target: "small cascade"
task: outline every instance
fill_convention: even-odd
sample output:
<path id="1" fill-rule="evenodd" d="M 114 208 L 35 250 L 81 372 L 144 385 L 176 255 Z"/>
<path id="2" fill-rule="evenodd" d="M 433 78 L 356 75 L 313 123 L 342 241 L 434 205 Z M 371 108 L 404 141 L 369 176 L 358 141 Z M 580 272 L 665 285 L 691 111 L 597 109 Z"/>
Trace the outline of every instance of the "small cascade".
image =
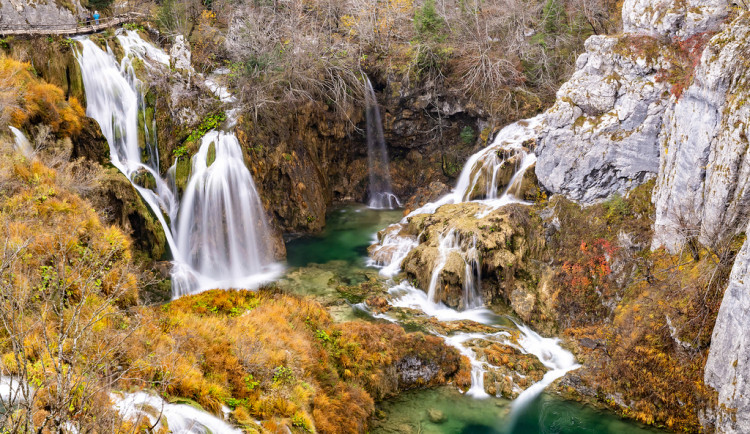
<path id="1" fill-rule="evenodd" d="M 31 157 L 33 154 L 33 148 L 31 144 L 23 132 L 12 126 L 8 126 L 14 136 L 14 146 L 16 151 L 20 152 L 27 157 Z"/>
<path id="2" fill-rule="evenodd" d="M 169 432 L 189 434 L 203 434 L 207 433 L 226 434 L 239 434 L 244 431 L 233 427 L 224 421 L 206 412 L 186 404 L 175 404 L 169 403 L 157 396 L 144 392 L 137 392 L 133 393 L 112 393 L 110 396 L 115 408 L 123 419 L 135 422 L 140 421 L 148 421 L 154 431 L 158 432 L 167 428 Z"/>
<path id="3" fill-rule="evenodd" d="M 117 37 L 126 54 L 119 64 L 109 47 L 104 50 L 86 37 L 78 38 L 82 47 L 77 56 L 82 72 L 88 105 L 87 114 L 98 122 L 109 144 L 112 163 L 132 181 L 146 171 L 157 183 L 153 190 L 132 183 L 157 216 L 163 228 L 173 256 L 172 280 L 173 298 L 215 288 L 252 288 L 276 276 L 281 266 L 272 263 L 271 249 L 267 244 L 270 238 L 264 210 L 260 202 L 251 174 L 245 166 L 239 141 L 231 131 L 211 130 L 203 137 L 199 152 L 194 156 L 190 178 L 182 199 L 178 202 L 174 164 L 168 171 L 166 180 L 160 176 L 155 123 L 150 125 L 142 119 L 143 130 L 139 129 L 138 113 L 145 113 L 145 104 L 140 93 L 141 84 L 134 72 L 133 61 L 137 58 L 148 67 L 169 67 L 169 56 L 160 49 L 145 41 L 134 30 L 119 33 Z M 226 103 L 234 102 L 234 98 L 211 78 L 207 84 Z M 233 127 L 233 110 L 227 112 L 228 128 Z M 143 149 L 138 142 L 141 131 L 146 139 Z"/>
<path id="4" fill-rule="evenodd" d="M 480 289 L 481 282 L 480 271 L 480 265 L 478 251 L 476 247 L 476 237 L 472 236 L 470 240 L 465 240 L 455 229 L 450 229 L 440 236 L 438 247 L 439 257 L 437 262 L 433 269 L 427 295 L 428 299 L 434 303 L 438 303 L 438 289 L 441 275 L 448 261 L 449 257 L 453 254 L 459 255 L 465 264 L 463 283 L 463 297 L 462 304 L 465 309 L 469 309 L 478 307 L 482 305 Z"/>
<path id="5" fill-rule="evenodd" d="M 406 257 L 411 250 L 418 246 L 418 238 L 408 234 L 402 234 L 403 225 L 400 222 L 389 226 L 384 230 L 381 238 L 374 239 L 374 248 L 371 250 L 367 265 L 380 268 L 380 274 L 387 277 L 393 277 L 400 272 L 400 264 Z"/>
<path id="6" fill-rule="evenodd" d="M 421 214 L 431 214 L 444 205 L 473 201 L 485 205 L 485 209 L 477 214 L 476 218 L 481 218 L 505 205 L 512 203 L 525 203 L 517 198 L 525 172 L 535 164 L 536 156 L 524 147 L 526 143 L 533 142 L 538 135 L 542 117 L 538 116 L 531 119 L 520 121 L 509 125 L 501 130 L 491 144 L 469 158 L 460 175 L 456 186 L 452 192 L 411 212 L 398 223 L 390 226 L 385 230 L 385 234 L 371 250 L 371 266 L 381 267 L 380 274 L 391 278 L 400 272 L 400 265 L 410 251 L 419 244 L 414 236 L 401 234 L 410 217 Z M 514 156 L 513 173 L 504 187 L 498 184 L 498 173 L 503 166 L 508 163 L 508 156 Z M 472 192 L 482 191 L 487 193 L 473 198 Z"/>
<path id="7" fill-rule="evenodd" d="M 517 325 L 522 334 L 519 342 L 525 351 L 536 356 L 549 370 L 540 381 L 534 384 L 522 392 L 512 403 L 509 427 L 512 428 L 519 415 L 553 382 L 567 373 L 580 367 L 577 363 L 573 354 L 559 346 L 559 339 L 553 338 L 544 338 L 526 326 L 521 324 Z"/>
<path id="8" fill-rule="evenodd" d="M 511 342 L 507 326 L 499 326 L 500 317 L 481 305 L 481 264 L 475 236 L 463 237 L 456 229 L 449 227 L 440 235 L 438 242 L 438 257 L 435 262 L 427 292 L 415 287 L 407 281 L 394 282 L 389 291 L 392 306 L 419 310 L 441 322 L 469 320 L 501 329 L 494 333 L 458 333 L 443 337 L 448 344 L 456 348 L 472 362 L 472 384 L 468 394 L 481 399 L 488 396 L 484 389 L 484 376 L 488 369 L 469 346 L 473 340 L 495 341 L 516 348 L 526 354 L 534 354 L 549 370 L 541 380 L 520 394 L 514 404 L 514 413 L 523 408 L 540 394 L 551 382 L 578 367 L 572 354 L 560 346 L 557 339 L 543 338 L 524 325 L 515 325 L 519 333 L 517 343 Z M 381 268 L 380 274 L 394 278 L 400 271 L 402 262 L 412 250 L 418 246 L 421 236 L 415 237 L 405 231 L 410 217 L 420 214 L 431 214 L 444 205 L 473 201 L 485 206 L 475 217 L 481 218 L 504 205 L 512 203 L 524 203 L 521 196 L 522 183 L 525 172 L 535 164 L 536 157 L 527 146 L 538 136 L 541 125 L 541 116 L 509 125 L 499 132 L 492 144 L 470 157 L 461 173 L 456 186 L 451 193 L 412 212 L 399 223 L 390 226 L 382 232 L 378 241 L 370 250 L 371 260 L 370 264 Z M 452 255 L 458 255 L 464 263 L 463 290 L 463 311 L 453 310 L 438 301 L 442 274 Z M 377 316 L 394 321 L 394 319 L 382 314 Z"/>
<path id="9" fill-rule="evenodd" d="M 365 77 L 366 83 L 365 101 L 366 105 L 366 130 L 368 150 L 369 192 L 369 207 L 376 209 L 393 209 L 401 207 L 400 201 L 392 191 L 389 163 L 380 111 L 370 79 Z"/>
<path id="10" fill-rule="evenodd" d="M 409 216 L 420 214 L 433 214 L 440 206 L 472 201 L 486 205 L 485 215 L 509 203 L 525 203 L 517 195 L 521 187 L 523 178 L 527 170 L 535 164 L 536 156 L 525 145 L 533 142 L 538 135 L 542 124 L 542 115 L 533 118 L 516 122 L 505 127 L 501 130 L 490 145 L 470 157 L 465 164 L 452 192 L 411 212 Z"/>

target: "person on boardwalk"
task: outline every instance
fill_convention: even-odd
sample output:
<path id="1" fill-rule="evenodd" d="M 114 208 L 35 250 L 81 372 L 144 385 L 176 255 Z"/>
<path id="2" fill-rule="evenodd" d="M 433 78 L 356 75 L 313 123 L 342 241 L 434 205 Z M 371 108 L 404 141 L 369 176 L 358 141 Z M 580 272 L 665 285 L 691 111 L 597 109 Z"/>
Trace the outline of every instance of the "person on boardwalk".
<path id="1" fill-rule="evenodd" d="M 93 17 L 96 25 L 100 25 L 99 24 L 100 15 L 98 11 L 99 10 L 95 11 Z"/>

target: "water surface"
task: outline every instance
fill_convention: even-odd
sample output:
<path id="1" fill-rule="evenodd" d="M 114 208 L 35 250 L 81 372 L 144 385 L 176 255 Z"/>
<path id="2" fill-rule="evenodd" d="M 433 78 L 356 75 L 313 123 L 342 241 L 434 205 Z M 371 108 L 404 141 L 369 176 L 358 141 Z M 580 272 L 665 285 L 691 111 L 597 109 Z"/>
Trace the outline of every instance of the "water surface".
<path id="1" fill-rule="evenodd" d="M 515 421 L 511 421 L 509 416 L 510 401 L 496 398 L 477 400 L 462 394 L 449 387 L 437 388 L 438 389 L 405 392 L 396 398 L 378 404 L 378 418 L 374 422 L 371 434 L 411 433 L 434 434 L 586 434 L 653 434 L 661 431 L 639 425 L 633 422 L 622 420 L 612 413 L 603 412 L 576 402 L 565 401 L 550 395 L 542 395 L 521 413 Z"/>
<path id="2" fill-rule="evenodd" d="M 360 204 L 338 205 L 327 214 L 325 230 L 318 235 L 301 237 L 287 242 L 287 264 L 292 267 L 302 267 L 312 264 L 323 264 L 333 261 L 345 261 L 352 266 L 359 267 L 365 267 L 367 252 L 367 248 L 373 243 L 375 234 L 380 230 L 401 219 L 403 214 L 402 210 L 380 210 L 372 209 Z"/>

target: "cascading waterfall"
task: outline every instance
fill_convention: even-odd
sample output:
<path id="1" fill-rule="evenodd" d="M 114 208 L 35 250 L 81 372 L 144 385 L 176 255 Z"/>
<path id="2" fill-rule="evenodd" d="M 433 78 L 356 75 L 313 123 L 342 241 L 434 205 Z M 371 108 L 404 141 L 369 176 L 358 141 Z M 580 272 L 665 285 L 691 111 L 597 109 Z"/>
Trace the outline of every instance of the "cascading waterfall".
<path id="1" fill-rule="evenodd" d="M 481 218 L 504 205 L 523 202 L 514 195 L 518 193 L 524 174 L 536 161 L 536 156 L 524 147 L 525 143 L 534 140 L 541 123 L 541 115 L 534 118 L 510 124 L 501 130 L 490 145 L 470 157 L 464 167 L 452 192 L 413 211 L 396 224 L 389 226 L 371 253 L 370 265 L 381 267 L 380 274 L 386 277 L 394 277 L 400 270 L 400 265 L 410 251 L 419 244 L 417 238 L 411 235 L 401 235 L 410 217 L 420 214 L 433 214 L 440 206 L 471 201 L 481 203 L 485 209 L 476 215 Z M 515 171 L 504 189 L 500 190 L 497 175 L 502 166 L 507 163 L 505 155 L 516 155 Z M 486 193 L 482 195 L 471 194 L 480 190 Z M 487 179 L 491 181 L 488 186 Z"/>
<path id="2" fill-rule="evenodd" d="M 281 266 L 273 263 L 268 241 L 270 239 L 265 214 L 249 171 L 245 166 L 238 140 L 232 132 L 212 130 L 203 137 L 199 151 L 193 158 L 191 175 L 182 199 L 178 203 L 175 182 L 175 166 L 170 167 L 165 181 L 159 174 L 159 160 L 155 126 L 144 123 L 145 149 L 140 149 L 138 113 L 145 113 L 145 105 L 139 91 L 141 85 L 136 76 L 132 64 L 133 59 L 141 59 L 147 67 L 169 66 L 169 55 L 145 41 L 135 31 L 127 31 L 116 36 L 126 54 L 119 64 L 108 46 L 106 52 L 86 37 L 78 39 L 82 47 L 77 57 L 81 67 L 88 105 L 87 114 L 98 122 L 109 144 L 112 163 L 132 181 L 136 174 L 144 171 L 151 174 L 157 186 L 152 190 L 133 184 L 157 216 L 164 229 L 173 257 L 172 282 L 173 298 L 215 288 L 251 288 L 278 275 Z M 222 90 L 222 102 L 231 102 L 224 89 L 210 81 L 209 85 Z M 168 226 L 166 216 L 172 222 Z M 232 120 L 231 110 L 227 117 Z"/>
<path id="3" fill-rule="evenodd" d="M 87 102 L 87 115 L 96 120 L 109 144 L 111 162 L 132 182 L 136 174 L 143 171 L 151 174 L 156 183 L 156 188 L 151 190 L 132 183 L 136 189 L 155 213 L 163 228 L 170 248 L 175 252 L 176 247 L 164 215 L 172 219 L 176 216 L 178 206 L 173 192 L 160 176 L 157 167 L 143 163 L 141 150 L 138 137 L 138 114 L 144 103 L 137 90 L 140 85 L 132 65 L 132 59 L 127 53 L 119 65 L 109 46 L 106 52 L 87 37 L 77 39 L 81 44 L 81 50 L 76 54 L 82 73 Z M 129 47 L 128 40 L 121 33 L 118 38 L 123 47 Z M 148 60 L 164 64 L 163 56 Z M 137 37 L 136 32 L 126 32 L 130 39 Z M 151 163 L 158 161 L 158 157 L 149 159 Z"/>
<path id="4" fill-rule="evenodd" d="M 536 163 L 536 155 L 526 148 L 525 143 L 535 140 L 542 123 L 542 115 L 533 118 L 516 122 L 505 127 L 501 130 L 490 145 L 470 157 L 467 161 L 452 192 L 411 212 L 404 220 L 413 215 L 434 213 L 439 207 L 448 204 L 455 204 L 470 201 L 477 202 L 485 205 L 485 213 L 491 212 L 510 203 L 524 203 L 512 194 L 518 190 L 526 170 Z M 499 182 L 499 172 L 508 161 L 510 155 L 515 156 L 514 174 L 503 190 Z"/>
<path id="5" fill-rule="evenodd" d="M 479 258 L 478 251 L 476 247 L 476 237 L 472 236 L 470 240 L 464 240 L 459 232 L 453 229 L 449 229 L 446 233 L 441 234 L 438 245 L 439 256 L 437 264 L 433 268 L 427 295 L 428 299 L 434 303 L 438 303 L 438 289 L 442 272 L 446 265 L 450 255 L 454 254 L 459 255 L 461 259 L 465 264 L 463 283 L 463 298 L 462 303 L 465 309 L 469 309 L 478 307 L 482 305 L 480 290 L 481 283 Z"/>
<path id="6" fill-rule="evenodd" d="M 365 100 L 366 104 L 366 130 L 368 150 L 369 192 L 369 207 L 376 209 L 393 209 L 401 207 L 401 203 L 392 191 L 391 179 L 389 168 L 389 160 L 386 148 L 381 114 L 373 88 L 369 78 L 365 78 L 366 84 Z"/>
<path id="7" fill-rule="evenodd" d="M 267 261 L 271 256 L 265 212 L 261 203 L 251 175 L 244 163 L 241 147 L 234 134 L 221 131 L 211 131 L 203 137 L 199 151 L 193 158 L 191 177 L 180 204 L 176 230 L 176 243 L 180 257 L 173 270 L 173 294 L 179 296 L 210 288 L 253 287 L 274 277 L 280 269 Z M 210 149 L 215 155 L 214 161 L 210 161 Z"/>
<path id="8" fill-rule="evenodd" d="M 536 156 L 524 146 L 537 137 L 542 118 L 538 117 L 509 125 L 499 132 L 492 144 L 469 158 L 453 191 L 445 196 L 412 212 L 399 223 L 388 227 L 371 253 L 371 265 L 381 266 L 381 275 L 394 278 L 399 272 L 401 264 L 411 250 L 418 246 L 420 237 L 404 234 L 409 218 L 415 215 L 434 213 L 440 206 L 471 201 L 482 204 L 484 209 L 474 217 L 481 218 L 504 205 L 512 203 L 525 203 L 518 197 L 524 173 L 536 162 Z M 427 292 L 420 290 L 407 281 L 393 284 L 389 291 L 392 296 L 391 304 L 395 307 L 418 309 L 441 322 L 469 320 L 488 325 L 496 324 L 498 317 L 489 309 L 482 307 L 480 288 L 480 258 L 475 237 L 464 238 L 454 229 L 448 228 L 440 236 L 438 243 L 439 255 L 434 266 Z M 488 397 L 484 389 L 484 375 L 487 370 L 467 344 L 476 339 L 500 341 L 517 348 L 525 353 L 535 355 L 549 370 L 542 380 L 521 393 L 513 405 L 513 415 L 517 414 L 540 394 L 551 382 L 578 367 L 572 354 L 560 346 L 557 339 L 543 338 L 524 325 L 516 324 L 519 333 L 518 346 L 509 342 L 509 332 L 485 333 L 460 333 L 443 337 L 448 344 L 456 348 L 472 362 L 472 385 L 468 393 L 477 398 Z M 465 263 L 463 304 L 464 310 L 454 310 L 437 301 L 438 289 L 441 274 L 451 255 L 458 254 Z M 513 172 L 507 182 L 500 183 L 500 171 L 513 160 Z M 387 315 L 375 315 L 391 320 Z"/>

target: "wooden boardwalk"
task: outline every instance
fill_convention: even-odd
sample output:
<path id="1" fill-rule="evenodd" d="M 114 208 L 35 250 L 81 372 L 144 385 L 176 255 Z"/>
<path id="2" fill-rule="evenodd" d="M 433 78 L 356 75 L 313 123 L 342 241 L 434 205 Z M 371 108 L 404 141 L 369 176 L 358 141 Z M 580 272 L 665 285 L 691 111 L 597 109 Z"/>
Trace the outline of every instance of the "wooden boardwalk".
<path id="1" fill-rule="evenodd" d="M 54 35 L 71 36 L 89 34 L 98 32 L 124 24 L 137 21 L 143 19 L 143 14 L 132 12 L 112 17 L 107 17 L 99 20 L 99 24 L 91 23 L 79 23 L 75 25 L 66 24 L 56 25 L 28 25 L 21 27 L 5 27 L 0 23 L 0 36 L 19 35 Z"/>

